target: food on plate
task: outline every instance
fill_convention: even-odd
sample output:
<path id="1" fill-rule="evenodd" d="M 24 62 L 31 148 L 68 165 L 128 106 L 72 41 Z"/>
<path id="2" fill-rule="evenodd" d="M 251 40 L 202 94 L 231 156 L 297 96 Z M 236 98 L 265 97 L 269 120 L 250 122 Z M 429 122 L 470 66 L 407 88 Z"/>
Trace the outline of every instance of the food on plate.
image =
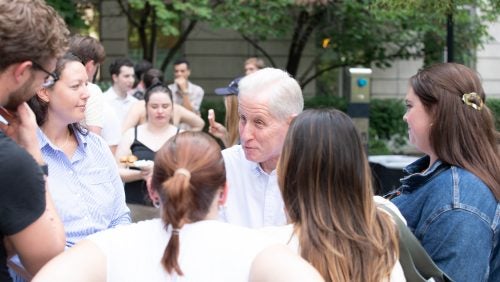
<path id="1" fill-rule="evenodd" d="M 120 158 L 120 163 L 121 163 L 127 166 L 133 166 L 136 161 L 138 161 L 138 158 L 134 155 L 130 155 L 128 156 L 124 156 Z"/>

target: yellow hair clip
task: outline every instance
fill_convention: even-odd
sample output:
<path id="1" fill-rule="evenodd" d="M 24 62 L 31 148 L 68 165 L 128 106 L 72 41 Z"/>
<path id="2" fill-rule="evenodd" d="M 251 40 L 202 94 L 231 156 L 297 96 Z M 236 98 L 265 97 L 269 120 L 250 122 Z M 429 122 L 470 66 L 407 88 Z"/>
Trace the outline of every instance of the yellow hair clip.
<path id="1" fill-rule="evenodd" d="M 469 93 L 463 94 L 462 99 L 463 102 L 467 105 L 477 110 L 481 110 L 483 108 L 484 104 L 481 97 L 476 93 L 474 92 Z"/>

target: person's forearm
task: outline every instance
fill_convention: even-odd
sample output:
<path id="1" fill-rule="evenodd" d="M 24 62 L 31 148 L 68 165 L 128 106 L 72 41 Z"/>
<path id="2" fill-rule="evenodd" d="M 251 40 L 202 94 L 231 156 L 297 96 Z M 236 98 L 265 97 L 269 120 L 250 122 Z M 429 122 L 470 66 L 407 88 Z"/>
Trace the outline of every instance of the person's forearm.
<path id="1" fill-rule="evenodd" d="M 51 259 L 65 250 L 66 240 L 64 226 L 57 212 L 53 201 L 49 191 L 47 190 L 45 194 L 46 202 L 46 208 L 39 222 L 36 231 L 32 230 L 30 235 L 23 242 L 31 245 L 32 250 L 26 249 L 25 245 L 22 249 L 16 250 L 23 265 L 31 276 L 35 274 Z M 40 228 L 41 224 L 45 226 Z M 42 245 L 39 244 L 43 241 Z"/>
<path id="2" fill-rule="evenodd" d="M 191 101 L 190 101 L 188 92 L 181 92 L 182 98 L 183 100 L 182 105 L 188 110 L 193 112 L 194 110 L 192 106 Z"/>
<path id="3" fill-rule="evenodd" d="M 135 181 L 142 180 L 143 178 L 140 170 L 134 170 L 126 168 L 119 168 L 119 171 L 120 177 L 123 183 L 127 183 Z"/>

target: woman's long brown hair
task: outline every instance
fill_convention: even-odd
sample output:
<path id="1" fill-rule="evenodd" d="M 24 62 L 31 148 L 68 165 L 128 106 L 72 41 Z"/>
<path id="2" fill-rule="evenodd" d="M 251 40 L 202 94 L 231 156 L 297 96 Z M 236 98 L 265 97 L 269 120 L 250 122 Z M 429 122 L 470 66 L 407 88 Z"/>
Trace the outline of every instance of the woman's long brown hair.
<path id="1" fill-rule="evenodd" d="M 224 186 L 226 179 L 224 162 L 218 143 L 210 136 L 202 132 L 183 132 L 169 139 L 156 154 L 151 186 L 159 193 L 162 205 L 162 219 L 166 227 L 178 231 L 187 223 L 197 222 L 204 219 L 208 213 L 218 191 Z M 179 249 L 179 235 L 176 231 L 172 235 L 166 247 L 161 263 L 170 274 L 174 271 L 180 275 L 184 275 L 178 263 Z M 187 170 L 190 176 L 185 173 L 175 173 L 180 169 Z"/>
<path id="2" fill-rule="evenodd" d="M 326 281 L 379 281 L 389 278 L 392 270 L 399 256 L 397 230 L 395 224 L 387 213 L 378 209 L 373 199 L 370 171 L 362 143 L 354 125 L 350 118 L 340 111 L 323 109 L 305 111 L 294 119 L 288 131 L 278 169 L 278 179 L 290 221 L 294 224 L 296 233 L 299 239 L 301 255 L 317 269 Z"/>
<path id="3" fill-rule="evenodd" d="M 237 95 L 229 95 L 225 97 L 226 108 L 225 123 L 228 134 L 228 142 L 227 147 L 230 147 L 239 143 L 239 122 L 238 103 L 238 99 Z"/>
<path id="4" fill-rule="evenodd" d="M 454 63 L 444 63 L 435 65 L 420 71 L 410 79 L 410 85 L 432 118 L 432 126 L 430 132 L 430 143 L 434 152 L 440 160 L 448 164 L 462 168 L 471 172 L 483 181 L 490 189 L 498 201 L 500 197 L 500 154 L 498 143 L 500 136 L 495 127 L 492 113 L 486 104 L 486 96 L 477 73 L 466 66 Z M 483 101 L 483 107 L 480 111 L 462 101 L 463 95 L 473 93 L 481 98 L 473 101 L 477 108 Z"/>

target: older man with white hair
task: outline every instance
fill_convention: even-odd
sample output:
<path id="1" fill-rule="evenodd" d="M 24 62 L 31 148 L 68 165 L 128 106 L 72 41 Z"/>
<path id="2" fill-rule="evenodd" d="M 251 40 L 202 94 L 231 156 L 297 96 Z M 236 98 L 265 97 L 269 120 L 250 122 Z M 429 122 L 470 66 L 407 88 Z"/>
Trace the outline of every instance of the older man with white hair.
<path id="1" fill-rule="evenodd" d="M 297 81 L 284 71 L 272 68 L 265 68 L 243 78 L 239 84 L 239 128 L 241 145 L 236 145 L 222 151 L 226 168 L 227 179 L 229 187 L 226 204 L 220 213 L 221 220 L 234 224 L 255 228 L 266 226 L 286 225 L 286 216 L 284 210 L 284 205 L 276 177 L 276 168 L 288 128 L 293 118 L 303 110 L 303 98 L 301 89 Z"/>

